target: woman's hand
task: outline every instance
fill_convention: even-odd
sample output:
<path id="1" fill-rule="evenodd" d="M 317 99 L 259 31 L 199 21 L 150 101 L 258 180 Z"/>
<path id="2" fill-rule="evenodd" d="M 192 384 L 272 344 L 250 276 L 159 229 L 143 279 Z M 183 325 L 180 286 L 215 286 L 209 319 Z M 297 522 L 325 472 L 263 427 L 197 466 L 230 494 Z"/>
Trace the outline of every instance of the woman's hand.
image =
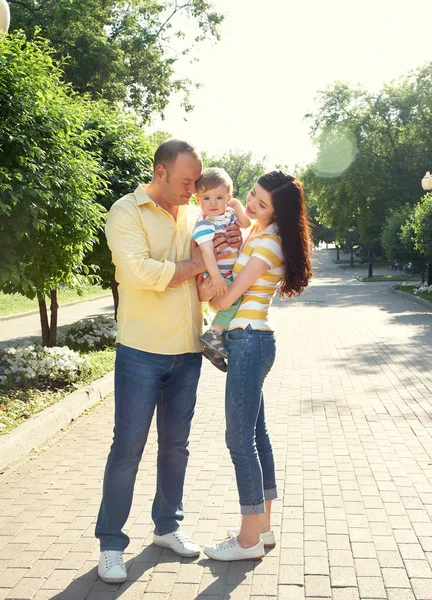
<path id="1" fill-rule="evenodd" d="M 212 297 L 210 303 L 209 303 L 211 308 L 214 312 L 218 312 L 220 310 L 227 308 L 225 305 L 224 298 L 223 296 L 216 296 Z M 223 302 L 223 306 L 221 305 Z"/>
<path id="2" fill-rule="evenodd" d="M 212 282 L 210 277 L 205 277 L 202 273 L 197 276 L 197 283 L 198 295 L 201 302 L 207 302 L 211 300 L 215 295 L 215 291 L 214 291 Z"/>

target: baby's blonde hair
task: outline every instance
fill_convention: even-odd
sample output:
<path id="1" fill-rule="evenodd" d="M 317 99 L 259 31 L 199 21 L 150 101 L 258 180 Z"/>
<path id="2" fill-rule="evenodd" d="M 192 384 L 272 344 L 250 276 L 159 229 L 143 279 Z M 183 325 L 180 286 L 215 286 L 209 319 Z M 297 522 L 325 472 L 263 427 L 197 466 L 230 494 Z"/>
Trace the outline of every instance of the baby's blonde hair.
<path id="1" fill-rule="evenodd" d="M 233 183 L 231 178 L 226 171 L 222 168 L 210 167 L 203 169 L 200 177 L 196 183 L 196 187 L 198 192 L 205 192 L 212 189 L 216 188 L 222 185 L 226 186 L 228 194 L 232 194 L 233 187 Z"/>

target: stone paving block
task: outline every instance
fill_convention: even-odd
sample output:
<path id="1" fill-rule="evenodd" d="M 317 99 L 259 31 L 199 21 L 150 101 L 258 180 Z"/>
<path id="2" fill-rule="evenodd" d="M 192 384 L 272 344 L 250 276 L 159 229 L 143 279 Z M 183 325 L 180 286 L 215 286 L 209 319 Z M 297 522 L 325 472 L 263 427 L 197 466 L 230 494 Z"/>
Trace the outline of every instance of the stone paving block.
<path id="1" fill-rule="evenodd" d="M 410 583 L 407 575 L 404 568 L 382 568 L 382 574 L 384 582 L 386 589 L 393 588 L 405 588 L 410 589 Z"/>
<path id="2" fill-rule="evenodd" d="M 312 596 L 323 598 L 331 598 L 330 578 L 326 576 L 312 575 L 306 575 L 305 578 L 305 587 L 306 595 L 308 598 Z"/>
<path id="3" fill-rule="evenodd" d="M 357 587 L 356 573 L 354 567 L 331 567 L 330 572 L 330 580 L 332 588 L 337 587 Z"/>
<path id="4" fill-rule="evenodd" d="M 62 590 L 70 583 L 76 574 L 76 570 L 69 570 L 55 569 L 48 578 L 42 585 L 42 589 Z"/>
<path id="5" fill-rule="evenodd" d="M 303 586 L 283 585 L 278 586 L 278 600 L 305 600 L 305 591 Z"/>
<path id="6" fill-rule="evenodd" d="M 285 585 L 303 585 L 304 581 L 304 577 L 305 571 L 302 566 L 298 565 L 289 566 L 285 565 L 281 565 L 279 569 L 278 583 Z"/>
<path id="7" fill-rule="evenodd" d="M 410 581 L 416 600 L 430 600 L 432 596 L 431 591 L 432 591 L 430 579 L 412 578 Z"/>
<path id="8" fill-rule="evenodd" d="M 40 587 L 42 582 L 42 580 L 38 578 L 23 578 L 6 596 L 7 599 L 22 600 L 31 600 Z"/>
<path id="9" fill-rule="evenodd" d="M 332 596 L 333 600 L 360 600 L 359 592 L 357 588 L 346 588 L 340 589 L 334 588 L 336 589 L 332 589 Z"/>
<path id="10" fill-rule="evenodd" d="M 359 589 L 361 599 L 365 598 L 372 599 L 387 599 L 387 596 L 382 579 L 381 577 L 366 577 L 360 576 L 357 578 Z"/>
<path id="11" fill-rule="evenodd" d="M 147 591 L 152 592 L 165 593 L 170 594 L 176 580 L 176 574 L 170 573 L 154 573 L 151 578 L 147 586 Z"/>
<path id="12" fill-rule="evenodd" d="M 388 592 L 388 600 L 416 600 L 415 596 L 411 590 L 402 589 L 402 590 L 393 589 L 389 589 Z"/>
<path id="13" fill-rule="evenodd" d="M 7 567 L 3 572 L 1 578 L 1 585 L 0 587 L 11 588 L 15 587 L 22 578 L 28 573 L 28 569 L 24 568 L 11 568 Z"/>

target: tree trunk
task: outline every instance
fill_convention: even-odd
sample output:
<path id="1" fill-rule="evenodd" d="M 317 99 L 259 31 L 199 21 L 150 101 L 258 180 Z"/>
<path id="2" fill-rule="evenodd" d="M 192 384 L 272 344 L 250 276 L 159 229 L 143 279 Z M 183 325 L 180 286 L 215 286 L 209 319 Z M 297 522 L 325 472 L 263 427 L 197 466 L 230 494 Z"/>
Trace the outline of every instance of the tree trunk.
<path id="1" fill-rule="evenodd" d="M 368 277 L 371 278 L 373 277 L 373 269 L 372 250 L 371 245 L 369 245 L 368 254 Z"/>
<path id="2" fill-rule="evenodd" d="M 111 285 L 111 289 L 113 297 L 114 305 L 114 315 L 116 321 L 117 319 L 117 315 L 119 302 L 118 283 L 115 279 L 115 277 L 113 276 L 110 283 Z"/>
<path id="3" fill-rule="evenodd" d="M 58 312 L 57 291 L 58 290 L 54 289 L 50 291 L 50 297 L 51 301 L 50 308 L 51 315 L 50 322 L 50 331 L 48 347 L 52 347 L 56 346 L 57 342 L 57 330 Z"/>
<path id="4" fill-rule="evenodd" d="M 49 346 L 50 330 L 48 319 L 47 308 L 46 304 L 45 297 L 41 295 L 38 295 L 38 299 L 40 318 L 42 334 L 42 346 Z"/>

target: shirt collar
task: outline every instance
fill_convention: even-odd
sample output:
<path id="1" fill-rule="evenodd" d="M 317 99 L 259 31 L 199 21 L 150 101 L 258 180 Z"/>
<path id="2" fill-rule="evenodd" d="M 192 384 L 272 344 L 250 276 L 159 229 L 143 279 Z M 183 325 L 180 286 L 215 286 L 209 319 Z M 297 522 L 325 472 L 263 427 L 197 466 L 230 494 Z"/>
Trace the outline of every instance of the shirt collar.
<path id="1" fill-rule="evenodd" d="M 146 204 L 151 203 L 156 206 L 156 204 L 150 197 L 147 193 L 146 188 L 147 190 L 147 186 L 144 184 L 140 184 L 136 189 L 134 193 L 136 198 L 137 204 L 138 206 Z"/>
<path id="2" fill-rule="evenodd" d="M 255 236 L 258 237 L 265 235 L 279 234 L 279 229 L 276 223 L 272 223 L 259 233 Z"/>
<path id="3" fill-rule="evenodd" d="M 140 184 L 135 190 L 134 194 L 136 199 L 137 206 L 142 206 L 147 204 L 151 204 L 156 207 L 160 206 L 147 194 L 147 184 Z M 191 205 L 187 204 L 185 205 L 179 205 L 178 209 L 178 215 L 183 215 L 185 212 Z"/>

